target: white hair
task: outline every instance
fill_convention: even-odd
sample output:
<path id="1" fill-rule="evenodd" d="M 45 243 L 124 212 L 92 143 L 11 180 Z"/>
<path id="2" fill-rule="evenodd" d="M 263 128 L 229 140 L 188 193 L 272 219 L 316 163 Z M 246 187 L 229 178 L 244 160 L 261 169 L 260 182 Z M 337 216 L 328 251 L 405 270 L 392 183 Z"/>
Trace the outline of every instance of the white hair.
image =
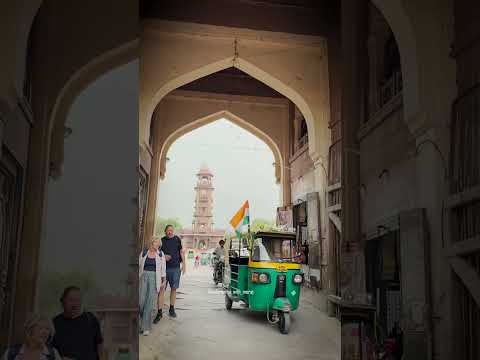
<path id="1" fill-rule="evenodd" d="M 49 329 L 51 335 L 55 334 L 54 333 L 54 328 L 51 320 L 45 316 L 34 313 L 28 316 L 26 321 L 24 325 L 25 332 L 28 336 L 30 334 L 34 327 L 39 326 L 45 327 Z"/>
<path id="2" fill-rule="evenodd" d="M 149 244 L 149 246 L 152 246 L 154 242 L 158 241 L 161 245 L 161 238 L 157 236 L 153 236 L 150 241 Z"/>

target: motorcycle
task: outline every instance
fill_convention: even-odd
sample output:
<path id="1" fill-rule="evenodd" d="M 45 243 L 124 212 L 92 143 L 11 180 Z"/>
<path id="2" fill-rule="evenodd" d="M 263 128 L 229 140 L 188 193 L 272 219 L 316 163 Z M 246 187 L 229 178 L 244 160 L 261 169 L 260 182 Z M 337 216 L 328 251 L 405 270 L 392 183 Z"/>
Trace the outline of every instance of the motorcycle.
<path id="1" fill-rule="evenodd" d="M 216 286 L 219 283 L 223 283 L 224 260 L 224 256 L 222 255 L 219 257 L 215 256 L 213 262 L 213 269 L 214 267 L 213 274 L 213 279 Z"/>

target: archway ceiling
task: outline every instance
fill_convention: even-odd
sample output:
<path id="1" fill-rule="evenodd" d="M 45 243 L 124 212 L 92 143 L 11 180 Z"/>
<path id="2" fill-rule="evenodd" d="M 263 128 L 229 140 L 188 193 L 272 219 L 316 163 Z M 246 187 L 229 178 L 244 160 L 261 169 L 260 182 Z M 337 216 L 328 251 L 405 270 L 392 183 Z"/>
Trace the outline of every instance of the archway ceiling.
<path id="1" fill-rule="evenodd" d="M 201 78 L 179 88 L 180 90 L 197 91 L 233 95 L 241 95 L 261 97 L 281 98 L 286 99 L 283 95 L 279 93 L 267 85 L 238 69 L 232 67 Z"/>
<path id="2" fill-rule="evenodd" d="M 331 23 L 338 19 L 340 1 L 322 0 L 235 0 L 229 1 L 219 0 L 186 1 L 172 0 L 142 0 L 140 4 L 140 18 L 157 19 L 232 27 L 245 28 L 255 30 L 282 32 L 294 34 L 313 35 L 325 35 L 329 33 Z"/>

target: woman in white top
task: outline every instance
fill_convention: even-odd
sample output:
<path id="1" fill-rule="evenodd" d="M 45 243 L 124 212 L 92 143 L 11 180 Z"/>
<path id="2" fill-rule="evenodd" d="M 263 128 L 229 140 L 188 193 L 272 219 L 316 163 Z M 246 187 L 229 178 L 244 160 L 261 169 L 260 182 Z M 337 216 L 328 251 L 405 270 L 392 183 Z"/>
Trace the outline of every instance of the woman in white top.
<path id="1" fill-rule="evenodd" d="M 139 257 L 139 278 L 140 276 L 139 289 L 140 325 L 140 330 L 145 336 L 149 334 L 152 326 L 153 311 L 156 308 L 155 303 L 161 288 L 164 285 L 166 277 L 166 260 L 163 252 L 159 250 L 160 244 L 160 238 L 154 237 L 150 243 L 149 249 L 143 251 Z"/>
<path id="2" fill-rule="evenodd" d="M 25 338 L 24 343 L 9 347 L 3 355 L 2 360 L 62 360 L 57 350 L 48 344 L 48 340 L 52 336 L 54 331 L 53 326 L 50 320 L 36 314 L 32 314 L 25 323 Z"/>

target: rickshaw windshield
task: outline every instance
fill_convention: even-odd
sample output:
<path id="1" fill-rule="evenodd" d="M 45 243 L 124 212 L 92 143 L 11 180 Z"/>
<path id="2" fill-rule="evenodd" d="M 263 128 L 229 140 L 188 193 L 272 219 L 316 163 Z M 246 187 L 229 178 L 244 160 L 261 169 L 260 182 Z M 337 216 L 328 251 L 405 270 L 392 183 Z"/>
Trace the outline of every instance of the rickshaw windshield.
<path id="1" fill-rule="evenodd" d="M 252 255 L 252 261 L 261 261 L 266 262 L 270 261 L 277 262 L 289 262 L 294 261 L 294 254 L 295 250 L 294 248 L 295 240 L 291 239 L 277 238 L 258 238 L 254 240 Z"/>

